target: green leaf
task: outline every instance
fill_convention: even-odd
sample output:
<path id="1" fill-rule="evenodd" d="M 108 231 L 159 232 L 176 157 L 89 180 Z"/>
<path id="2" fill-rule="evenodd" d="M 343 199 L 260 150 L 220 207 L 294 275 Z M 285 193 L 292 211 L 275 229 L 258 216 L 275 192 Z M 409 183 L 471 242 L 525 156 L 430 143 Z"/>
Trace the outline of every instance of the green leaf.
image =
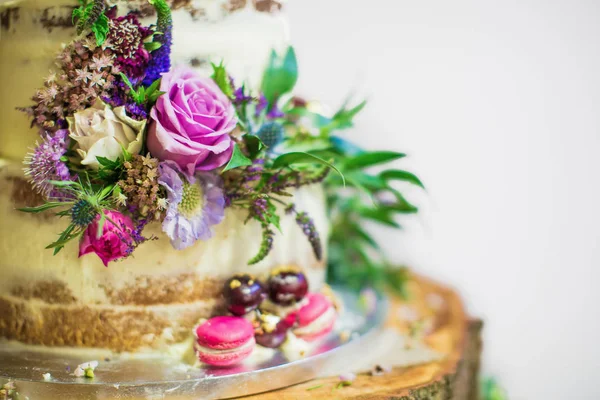
<path id="1" fill-rule="evenodd" d="M 346 109 L 346 105 L 343 105 L 339 111 L 334 115 L 333 120 L 338 123 L 338 128 L 341 129 L 351 127 L 353 118 L 364 108 L 368 101 L 364 100 L 356 106 L 350 109 Z"/>
<path id="2" fill-rule="evenodd" d="M 104 13 L 102 13 L 91 27 L 91 29 L 95 36 L 97 45 L 100 46 L 104 43 L 107 37 L 109 30 L 108 19 Z"/>
<path id="3" fill-rule="evenodd" d="M 360 216 L 367 219 L 395 228 L 401 228 L 401 226 L 396 222 L 388 209 L 380 208 L 372 208 L 362 207 L 357 210 Z"/>
<path id="4" fill-rule="evenodd" d="M 76 20 L 81 18 L 83 15 L 83 10 L 80 8 L 75 8 L 72 13 L 72 23 L 74 24 Z"/>
<path id="5" fill-rule="evenodd" d="M 410 214 L 418 212 L 418 208 L 407 201 L 401 193 L 394 189 L 388 189 L 393 193 L 395 198 L 396 198 L 396 202 L 392 204 L 381 205 L 381 207 L 387 208 L 391 211 L 398 213 Z"/>
<path id="6" fill-rule="evenodd" d="M 345 174 L 348 182 L 357 186 L 361 186 L 365 188 L 368 192 L 373 192 L 381 190 L 385 190 L 389 188 L 387 182 L 379 177 L 370 175 L 360 170 L 354 170 Z"/>
<path id="7" fill-rule="evenodd" d="M 282 58 L 273 50 L 272 50 L 268 64 L 262 79 L 261 90 L 268 101 L 271 107 L 276 99 L 282 95 L 291 91 L 294 87 L 298 78 L 298 70 L 297 61 L 294 49 L 289 46 L 285 54 Z"/>
<path id="8" fill-rule="evenodd" d="M 318 128 L 322 128 L 322 127 L 326 126 L 332 122 L 332 119 L 318 113 L 311 111 L 306 108 L 302 107 L 296 107 L 286 111 L 286 114 L 290 116 L 300 117 L 304 117 L 308 119 L 312 124 Z"/>
<path id="9" fill-rule="evenodd" d="M 97 238 L 100 238 L 102 236 L 104 225 L 107 219 L 107 215 L 103 212 L 101 212 L 101 216 L 99 221 L 98 224 L 96 235 Z"/>
<path id="10" fill-rule="evenodd" d="M 402 158 L 406 156 L 405 154 L 391 151 L 375 151 L 371 152 L 364 152 L 352 157 L 347 159 L 344 163 L 344 167 L 347 169 L 357 169 L 364 168 L 393 161 Z"/>
<path id="11" fill-rule="evenodd" d="M 423 184 L 417 176 L 407 171 L 401 170 L 387 170 L 380 173 L 379 176 L 382 179 L 386 181 L 395 180 L 405 181 L 415 185 L 419 186 L 424 189 L 425 188 Z"/>
<path id="12" fill-rule="evenodd" d="M 103 188 L 103 189 L 99 194 L 98 196 L 99 200 L 103 200 L 105 198 L 111 193 L 115 186 L 116 185 L 110 185 Z"/>
<path id="13" fill-rule="evenodd" d="M 105 157 L 100 156 L 96 156 L 97 160 L 102 167 L 113 170 L 118 168 L 121 166 L 121 162 L 118 160 L 112 160 Z"/>
<path id="14" fill-rule="evenodd" d="M 232 156 L 230 160 L 223 170 L 223 172 L 236 168 L 250 165 L 252 164 L 252 160 L 245 156 L 240 149 L 237 143 L 234 146 Z"/>
<path id="15" fill-rule="evenodd" d="M 62 202 L 49 202 L 42 205 L 34 207 L 28 207 L 18 208 L 17 210 L 24 212 L 31 213 L 38 213 L 57 207 L 63 206 L 66 204 Z"/>
<path id="16" fill-rule="evenodd" d="M 375 249 L 379 249 L 379 246 L 372 236 L 369 234 L 364 230 L 356 223 L 351 223 L 350 226 L 351 231 L 350 232 L 358 237 L 358 238 L 366 243 Z"/>
<path id="17" fill-rule="evenodd" d="M 290 152 L 285 154 L 281 155 L 274 160 L 273 164 L 273 168 L 280 168 L 293 165 L 300 164 L 319 164 L 327 166 L 337 172 L 345 185 L 345 179 L 343 174 L 333 165 L 327 161 L 315 155 L 309 153 L 303 152 Z"/>
<path id="18" fill-rule="evenodd" d="M 149 42 L 145 42 L 144 44 L 144 48 L 149 52 L 152 52 L 159 49 L 162 45 L 162 43 L 157 41 L 153 41 Z"/>
<path id="19" fill-rule="evenodd" d="M 249 134 L 243 135 L 243 139 L 246 145 L 246 147 L 249 153 L 251 158 L 255 158 L 261 150 L 265 147 L 264 144 L 258 136 Z"/>
<path id="20" fill-rule="evenodd" d="M 211 63 L 213 69 L 213 73 L 212 78 L 226 96 L 230 98 L 233 97 L 233 89 L 229 77 L 223 64 L 223 61 L 218 65 Z"/>
<path id="21" fill-rule="evenodd" d="M 70 181 L 59 181 L 51 180 L 47 182 L 49 183 L 56 187 L 80 187 L 80 185 L 78 182 Z"/>

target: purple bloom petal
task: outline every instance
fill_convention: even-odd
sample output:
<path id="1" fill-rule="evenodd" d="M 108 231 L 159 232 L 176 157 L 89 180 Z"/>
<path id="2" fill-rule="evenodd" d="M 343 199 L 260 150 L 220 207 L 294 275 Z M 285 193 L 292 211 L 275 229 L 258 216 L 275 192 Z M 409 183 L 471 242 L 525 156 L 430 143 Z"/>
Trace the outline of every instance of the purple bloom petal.
<path id="1" fill-rule="evenodd" d="M 62 198 L 66 195 L 48 181 L 67 181 L 73 179 L 68 168 L 61 158 L 66 152 L 69 144 L 68 130 L 62 129 L 52 134 L 47 133 L 43 136 L 43 141 L 38 145 L 32 153 L 28 154 L 25 160 L 26 167 L 25 172 L 31 181 L 35 189 L 40 193 L 47 198 Z"/>
<path id="2" fill-rule="evenodd" d="M 168 206 L 162 228 L 170 239 L 173 247 L 180 250 L 190 246 L 197 240 L 207 240 L 213 236 L 212 226 L 222 222 L 224 215 L 225 201 L 222 188 L 222 183 L 216 174 L 198 172 L 191 176 L 189 171 L 183 171 L 175 162 L 166 161 L 159 164 L 159 184 L 167 189 L 168 197 Z"/>

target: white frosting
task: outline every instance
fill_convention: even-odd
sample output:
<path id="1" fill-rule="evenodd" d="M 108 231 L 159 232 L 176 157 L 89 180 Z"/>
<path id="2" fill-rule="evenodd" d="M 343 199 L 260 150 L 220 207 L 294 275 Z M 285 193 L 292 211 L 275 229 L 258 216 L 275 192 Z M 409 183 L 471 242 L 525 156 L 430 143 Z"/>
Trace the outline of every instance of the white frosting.
<path id="1" fill-rule="evenodd" d="M 253 221 L 244 224 L 245 216 L 243 212 L 227 208 L 225 220 L 215 228 L 213 238 L 207 241 L 199 241 L 189 248 L 182 250 L 173 249 L 167 237 L 162 233 L 160 223 L 149 224 L 144 232 L 146 236 L 154 235 L 160 239 L 142 244 L 130 258 L 104 266 L 94 253 L 78 258 L 78 244 L 74 240 L 54 257 L 51 250 L 43 249 L 66 227 L 67 221 L 53 217 L 46 219 L 15 210 L 11 197 L 12 187 L 3 186 L 0 196 L 0 214 L 4 216 L 0 229 L 0 268 L 2 275 L 0 282 L 0 293 L 9 293 L 12 287 L 29 284 L 33 280 L 63 282 L 81 304 L 104 304 L 109 303 L 104 286 L 117 290 L 136 283 L 136 277 L 145 276 L 160 278 L 190 274 L 200 277 L 225 279 L 238 272 L 245 272 L 260 276 L 265 275 L 274 267 L 293 264 L 303 267 L 306 271 L 309 283 L 315 289 L 322 285 L 324 278 L 324 263 L 316 260 L 308 241 L 291 215 L 281 215 L 281 232 L 276 232 L 272 251 L 267 258 L 255 265 L 248 267 L 248 260 L 254 256 L 260 247 L 261 233 L 259 224 Z M 324 197 L 320 186 L 304 187 L 296 192 L 294 200 L 298 209 L 310 213 L 323 240 L 327 239 L 328 225 Z M 0 168 L 0 182 L 5 185 L 5 177 L 20 173 L 20 165 L 12 164 Z"/>

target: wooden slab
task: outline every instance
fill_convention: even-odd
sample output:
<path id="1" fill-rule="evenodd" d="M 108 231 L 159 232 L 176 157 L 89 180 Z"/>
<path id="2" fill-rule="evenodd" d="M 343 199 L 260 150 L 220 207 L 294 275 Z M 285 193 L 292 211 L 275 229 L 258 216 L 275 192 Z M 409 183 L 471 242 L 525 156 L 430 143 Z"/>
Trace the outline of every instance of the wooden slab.
<path id="1" fill-rule="evenodd" d="M 422 340 L 435 350 L 445 356 L 442 360 L 408 368 L 393 368 L 391 372 L 375 377 L 369 372 L 360 373 L 350 386 L 340 387 L 340 377 L 318 379 L 276 391 L 246 397 L 242 399 L 280 400 L 289 399 L 351 399 L 440 400 L 444 399 L 461 400 L 476 400 L 478 389 L 477 383 L 481 345 L 480 333 L 482 326 L 481 321 L 467 318 L 460 297 L 452 290 L 423 277 L 414 275 L 409 284 L 410 299 L 405 302 L 393 296 L 387 325 L 404 333 L 409 333 L 416 340 Z M 416 321 L 410 314 L 418 316 Z M 400 317 L 414 320 L 409 322 Z"/>

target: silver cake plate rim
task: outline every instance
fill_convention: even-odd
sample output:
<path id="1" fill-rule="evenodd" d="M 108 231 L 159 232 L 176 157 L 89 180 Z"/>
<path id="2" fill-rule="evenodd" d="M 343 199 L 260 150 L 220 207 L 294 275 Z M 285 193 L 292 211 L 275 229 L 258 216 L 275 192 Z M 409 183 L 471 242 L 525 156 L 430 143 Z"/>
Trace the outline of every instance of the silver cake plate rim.
<path id="1" fill-rule="evenodd" d="M 73 378 L 69 376 L 69 380 L 43 380 L 42 373 L 49 372 L 52 376 L 66 373 L 62 364 L 62 371 L 40 367 L 40 359 L 22 359 L 20 365 L 14 366 L 14 350 L 12 361 L 6 359 L 7 351 L 0 349 L 0 383 L 14 382 L 19 393 L 30 400 L 60 398 L 70 394 L 79 399 L 105 399 L 109 398 L 142 399 L 168 398 L 172 395 L 182 399 L 208 398 L 213 399 L 229 398 L 261 393 L 305 382 L 318 377 L 331 375 L 360 360 L 360 347 L 383 328 L 390 303 L 384 294 L 376 292 L 369 300 L 374 302 L 368 307 L 361 306 L 361 295 L 345 287 L 333 286 L 334 291 L 342 302 L 344 311 L 335 331 L 319 342 L 306 357 L 295 360 L 287 360 L 281 351 L 275 351 L 270 358 L 258 363 L 229 369 L 217 368 L 199 368 L 180 371 L 177 379 L 167 378 L 176 365 L 162 365 L 165 379 L 150 378 L 146 380 L 135 379 L 108 381 L 102 379 L 111 368 L 116 369 L 113 373 L 118 374 L 121 368 L 126 367 L 123 373 L 136 374 L 136 364 L 141 368 L 158 368 L 153 373 L 162 373 L 153 359 L 143 359 L 101 363 L 97 370 L 95 379 Z M 25 357 L 35 354 L 45 358 L 47 353 L 27 352 Z M 344 331 L 352 334 L 347 341 L 339 334 Z M 79 361 L 74 361 L 71 365 L 75 367 Z M 190 371 L 198 376 L 190 376 Z"/>

